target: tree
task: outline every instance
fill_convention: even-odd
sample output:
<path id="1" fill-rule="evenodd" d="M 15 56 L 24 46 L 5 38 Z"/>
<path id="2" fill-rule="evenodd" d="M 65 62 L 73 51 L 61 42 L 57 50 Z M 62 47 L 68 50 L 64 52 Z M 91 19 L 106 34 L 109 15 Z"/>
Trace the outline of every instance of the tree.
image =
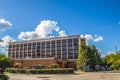
<path id="1" fill-rule="evenodd" d="M 87 54 L 86 55 L 87 59 L 86 63 L 89 67 L 90 65 L 90 68 L 94 69 L 95 65 L 98 64 L 102 64 L 102 61 L 101 56 L 97 48 L 93 45 L 89 46 L 87 46 Z"/>
<path id="2" fill-rule="evenodd" d="M 116 53 L 112 53 L 108 55 L 107 55 L 103 58 L 104 62 L 104 64 L 105 62 L 107 66 L 113 69 L 118 70 L 120 69 L 120 52 Z"/>
<path id="3" fill-rule="evenodd" d="M 97 48 L 93 45 L 89 46 L 90 45 L 86 45 L 86 42 L 84 37 L 82 40 L 81 38 L 81 43 L 79 47 L 79 52 L 77 62 L 77 68 L 80 70 L 84 71 L 84 67 L 86 66 L 90 66 L 90 68 L 94 69 L 95 65 L 97 64 L 101 64 L 102 63 L 101 56 Z"/>
<path id="4" fill-rule="evenodd" d="M 84 66 L 86 62 L 86 57 L 87 49 L 86 42 L 85 38 L 82 38 L 81 41 L 81 43 L 79 47 L 79 52 L 77 62 L 77 67 L 78 69 L 83 71 L 84 70 Z"/>
<path id="5" fill-rule="evenodd" d="M 10 58 L 3 54 L 0 54 L 0 67 L 5 68 L 10 66 L 10 60 L 11 62 Z"/>

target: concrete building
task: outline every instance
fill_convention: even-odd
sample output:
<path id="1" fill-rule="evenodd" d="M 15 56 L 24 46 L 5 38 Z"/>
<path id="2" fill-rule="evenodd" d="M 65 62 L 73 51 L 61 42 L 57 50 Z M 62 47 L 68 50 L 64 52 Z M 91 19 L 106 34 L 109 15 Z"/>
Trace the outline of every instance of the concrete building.
<path id="1" fill-rule="evenodd" d="M 73 35 L 75 36 L 60 37 L 50 38 L 37 40 L 33 40 L 20 42 L 13 42 L 9 44 L 9 49 L 8 54 L 10 57 L 12 61 L 12 65 L 13 65 L 17 62 L 22 64 L 23 67 L 30 67 L 30 68 L 35 65 L 39 64 L 43 64 L 47 67 L 52 64 L 56 63 L 60 64 L 60 67 L 67 67 L 65 66 L 71 67 L 75 64 L 78 56 L 78 50 L 80 42 L 80 35 Z"/>

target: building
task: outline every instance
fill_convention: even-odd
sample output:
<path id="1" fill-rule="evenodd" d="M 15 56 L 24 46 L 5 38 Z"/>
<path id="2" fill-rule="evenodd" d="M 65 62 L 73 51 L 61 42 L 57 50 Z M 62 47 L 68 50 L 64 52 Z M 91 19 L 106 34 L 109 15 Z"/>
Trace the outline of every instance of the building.
<path id="1" fill-rule="evenodd" d="M 76 62 L 78 55 L 78 51 L 80 40 L 80 35 L 75 35 L 73 36 L 59 37 L 43 39 L 38 40 L 34 40 L 19 42 L 13 42 L 9 43 L 9 49 L 8 54 L 12 61 L 12 65 L 13 65 L 17 62 L 22 64 L 23 67 L 30 67 L 30 68 L 35 65 L 39 64 L 43 64 L 47 67 L 52 64 L 56 63 L 60 64 L 60 67 L 72 67 Z"/>

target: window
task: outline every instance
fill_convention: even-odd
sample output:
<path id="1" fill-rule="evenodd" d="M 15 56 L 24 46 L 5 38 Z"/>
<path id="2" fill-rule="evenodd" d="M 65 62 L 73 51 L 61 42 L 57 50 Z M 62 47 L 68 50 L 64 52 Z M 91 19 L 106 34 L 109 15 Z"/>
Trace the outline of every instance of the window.
<path id="1" fill-rule="evenodd" d="M 47 41 L 46 44 L 50 44 L 50 41 Z"/>
<path id="2" fill-rule="evenodd" d="M 72 39 L 68 39 L 68 42 L 72 42 Z"/>
<path id="3" fill-rule="evenodd" d="M 40 46 L 37 46 L 37 49 L 40 49 Z"/>
<path id="4" fill-rule="evenodd" d="M 61 43 L 66 43 L 66 39 L 65 39 L 61 41 L 63 42 Z"/>
<path id="5" fill-rule="evenodd" d="M 28 44 L 24 44 L 25 48 L 27 45 Z"/>
<path id="6" fill-rule="evenodd" d="M 34 46 L 37 44 L 34 42 L 33 45 Z"/>
<path id="7" fill-rule="evenodd" d="M 37 45 L 40 45 L 40 42 L 37 42 Z"/>
<path id="8" fill-rule="evenodd" d="M 39 50 L 37 50 L 37 53 L 41 51 Z"/>
<path id="9" fill-rule="evenodd" d="M 9 48 L 12 48 L 12 45 L 9 45 Z"/>
<path id="10" fill-rule="evenodd" d="M 31 46 L 33 44 L 29 43 L 28 46 Z"/>
<path id="11" fill-rule="evenodd" d="M 62 40 L 57 40 L 57 43 L 60 43 L 61 41 Z"/>
<path id="12" fill-rule="evenodd" d="M 78 42 L 78 38 L 74 38 L 73 40 L 74 42 Z"/>
<path id="13" fill-rule="evenodd" d="M 51 41 L 52 44 L 55 44 L 55 41 Z"/>
<path id="14" fill-rule="evenodd" d="M 45 45 L 45 42 L 42 42 L 42 45 Z"/>

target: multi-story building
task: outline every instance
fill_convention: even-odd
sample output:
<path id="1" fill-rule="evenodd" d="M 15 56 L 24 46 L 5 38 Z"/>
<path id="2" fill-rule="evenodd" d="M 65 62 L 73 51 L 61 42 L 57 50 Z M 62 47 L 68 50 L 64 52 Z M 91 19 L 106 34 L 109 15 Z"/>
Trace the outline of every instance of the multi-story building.
<path id="1" fill-rule="evenodd" d="M 23 67 L 31 67 L 38 64 L 43 64 L 47 67 L 52 64 L 56 63 L 60 64 L 61 67 L 65 67 L 66 65 L 70 65 L 68 66 L 75 64 L 78 56 L 78 51 L 80 40 L 80 36 L 78 35 L 74 35 L 76 36 L 59 37 L 43 39 L 38 40 L 34 40 L 19 42 L 13 42 L 9 44 L 9 49 L 8 54 L 12 61 L 12 64 L 15 64 L 17 62 L 21 63 Z"/>

